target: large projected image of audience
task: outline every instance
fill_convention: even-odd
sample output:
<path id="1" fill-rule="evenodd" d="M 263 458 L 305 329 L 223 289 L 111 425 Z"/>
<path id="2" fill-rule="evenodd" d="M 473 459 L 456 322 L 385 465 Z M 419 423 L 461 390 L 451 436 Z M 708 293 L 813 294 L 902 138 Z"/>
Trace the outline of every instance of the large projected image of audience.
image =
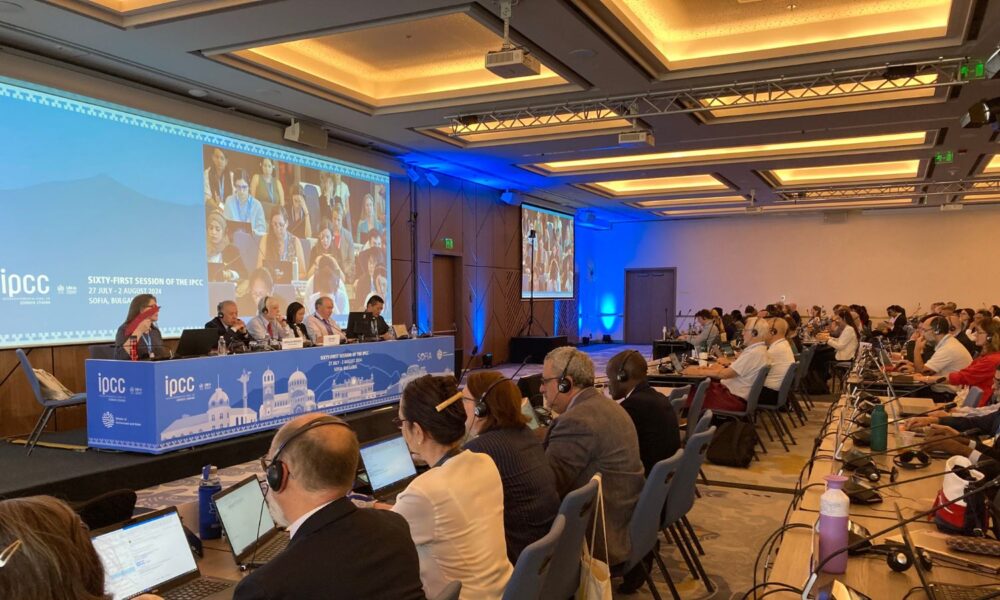
<path id="1" fill-rule="evenodd" d="M 385 184 L 352 178 L 338 172 L 324 171 L 208 145 L 203 148 L 208 277 L 213 297 L 236 298 L 240 316 L 254 315 L 263 296 L 276 295 L 286 303 L 297 298 L 310 308 L 318 297 L 329 296 L 334 302 L 333 316 L 343 324 L 351 311 L 362 311 L 371 295 L 388 296 Z"/>
<path id="2" fill-rule="evenodd" d="M 574 220 L 572 216 L 526 205 L 522 205 L 522 299 L 533 298 L 573 298 L 574 280 Z"/>

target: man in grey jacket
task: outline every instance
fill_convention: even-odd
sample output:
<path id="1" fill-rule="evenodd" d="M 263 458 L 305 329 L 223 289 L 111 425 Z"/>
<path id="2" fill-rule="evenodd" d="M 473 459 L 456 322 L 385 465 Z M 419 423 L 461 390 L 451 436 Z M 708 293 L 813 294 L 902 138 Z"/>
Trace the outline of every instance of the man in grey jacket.
<path id="1" fill-rule="evenodd" d="M 547 407 L 558 415 L 547 434 L 545 442 L 546 454 L 556 477 L 557 489 L 562 496 L 584 485 L 599 471 L 602 477 L 606 519 L 608 566 L 614 566 L 626 560 L 630 550 L 628 527 L 635 506 L 644 484 L 644 473 L 639 451 L 637 433 L 631 418 L 623 408 L 594 388 L 594 366 L 588 355 L 568 346 L 551 351 L 544 360 L 541 389 Z M 593 554 L 599 558 L 604 557 L 604 548 L 598 543 Z"/>

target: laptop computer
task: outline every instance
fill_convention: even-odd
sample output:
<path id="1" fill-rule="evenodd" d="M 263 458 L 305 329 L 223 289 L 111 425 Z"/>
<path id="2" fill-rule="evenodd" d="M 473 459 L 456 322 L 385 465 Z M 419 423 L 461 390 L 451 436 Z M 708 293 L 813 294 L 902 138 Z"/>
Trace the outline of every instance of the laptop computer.
<path id="1" fill-rule="evenodd" d="M 936 404 L 932 398 L 922 398 L 905 396 L 899 398 L 898 404 L 901 416 L 910 416 L 920 414 L 924 414 L 935 409 Z"/>
<path id="2" fill-rule="evenodd" d="M 218 347 L 218 342 L 220 335 L 218 330 L 214 328 L 208 328 L 204 329 L 187 329 L 183 330 L 175 353 L 175 357 L 197 357 L 206 356 Z"/>
<path id="3" fill-rule="evenodd" d="M 237 582 L 202 576 L 188 542 L 176 506 L 135 517 L 123 523 L 91 533 L 92 542 L 105 568 L 106 591 L 113 600 L 125 600 L 146 593 L 158 594 L 166 600 L 220 600 L 232 597 Z"/>
<path id="4" fill-rule="evenodd" d="M 274 284 L 288 284 L 292 283 L 293 269 L 293 265 L 292 261 L 273 260 L 265 260 L 263 264 L 271 273 Z"/>
<path id="5" fill-rule="evenodd" d="M 684 368 L 684 367 L 680 359 L 676 353 L 671 353 L 670 356 L 671 363 L 676 374 L 681 374 Z"/>
<path id="6" fill-rule="evenodd" d="M 365 470 L 367 481 L 372 489 L 372 496 L 381 501 L 393 501 L 397 493 L 402 491 L 417 474 L 414 462 L 404 439 L 401 434 L 396 434 L 367 443 L 360 447 L 361 462 Z"/>
<path id="7" fill-rule="evenodd" d="M 287 547 L 289 540 L 289 534 L 276 526 L 267 508 L 260 482 L 254 474 L 234 485 L 213 495 L 214 502 L 236 563 L 241 566 L 257 566 L 267 562 Z"/>
<path id="8" fill-rule="evenodd" d="M 904 544 L 908 547 L 915 558 L 913 565 L 929 600 L 976 600 L 986 597 L 992 597 L 1000 591 L 1000 586 L 968 586 L 949 584 L 940 584 L 930 581 L 930 575 L 917 554 L 918 550 L 910 535 L 898 504 L 895 508 Z"/>

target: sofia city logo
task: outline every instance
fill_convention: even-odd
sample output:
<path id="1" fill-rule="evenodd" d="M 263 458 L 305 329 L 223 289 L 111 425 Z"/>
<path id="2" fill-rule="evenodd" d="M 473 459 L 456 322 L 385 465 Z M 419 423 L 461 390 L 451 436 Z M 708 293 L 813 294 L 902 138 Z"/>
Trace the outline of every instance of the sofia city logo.
<path id="1" fill-rule="evenodd" d="M 4 296 L 8 298 L 15 298 L 21 296 L 44 296 L 50 294 L 50 281 L 48 276 L 44 274 L 30 274 L 8 273 L 6 268 L 0 268 L 0 296 Z"/>

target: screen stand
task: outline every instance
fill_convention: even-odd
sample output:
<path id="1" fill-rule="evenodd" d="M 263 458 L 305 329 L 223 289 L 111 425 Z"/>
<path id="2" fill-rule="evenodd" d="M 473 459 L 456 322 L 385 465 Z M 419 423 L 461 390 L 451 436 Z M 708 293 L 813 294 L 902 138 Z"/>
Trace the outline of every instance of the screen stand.
<path id="1" fill-rule="evenodd" d="M 534 282 L 536 274 L 535 267 L 536 230 L 531 229 L 528 236 L 531 244 L 531 274 L 529 282 L 529 318 L 525 326 L 519 331 L 518 336 L 525 336 L 530 337 L 532 334 L 532 329 L 535 323 L 534 316 Z M 549 337 L 543 326 L 539 323 L 538 326 L 541 330 L 544 337 Z"/>

